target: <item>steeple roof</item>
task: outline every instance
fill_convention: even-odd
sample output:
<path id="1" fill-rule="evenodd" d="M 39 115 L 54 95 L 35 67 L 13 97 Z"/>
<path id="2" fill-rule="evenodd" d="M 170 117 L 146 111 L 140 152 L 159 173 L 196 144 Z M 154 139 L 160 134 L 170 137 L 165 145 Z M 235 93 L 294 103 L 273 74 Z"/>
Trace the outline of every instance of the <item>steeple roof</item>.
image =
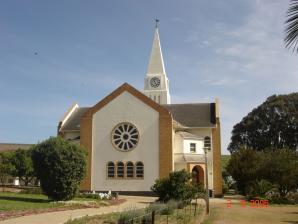
<path id="1" fill-rule="evenodd" d="M 153 74 L 151 75 L 158 74 L 165 74 L 165 71 L 163 59 L 160 42 L 159 36 L 158 27 L 156 27 L 155 30 L 154 38 L 152 47 L 150 59 L 148 67 L 147 74 L 148 75 Z"/>

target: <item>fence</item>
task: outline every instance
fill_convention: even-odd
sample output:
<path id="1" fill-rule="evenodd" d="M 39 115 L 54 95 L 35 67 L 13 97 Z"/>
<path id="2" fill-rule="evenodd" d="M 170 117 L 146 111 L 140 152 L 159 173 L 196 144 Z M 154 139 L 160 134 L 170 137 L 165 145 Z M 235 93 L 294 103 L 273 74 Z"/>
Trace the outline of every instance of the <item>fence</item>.
<path id="1" fill-rule="evenodd" d="M 137 210 L 132 210 L 125 212 L 121 214 L 118 220 L 118 224 L 188 224 L 195 220 L 199 219 L 203 213 L 202 205 L 197 203 L 197 201 L 194 203 L 184 203 L 170 202 L 166 204 L 157 203 L 153 204 L 146 208 L 144 214 Z"/>

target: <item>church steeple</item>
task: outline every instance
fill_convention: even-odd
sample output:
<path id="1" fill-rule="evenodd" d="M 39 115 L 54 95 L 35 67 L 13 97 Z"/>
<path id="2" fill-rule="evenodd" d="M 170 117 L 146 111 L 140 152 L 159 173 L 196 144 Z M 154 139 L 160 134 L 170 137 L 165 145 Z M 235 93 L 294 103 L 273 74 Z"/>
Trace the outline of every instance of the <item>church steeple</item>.
<path id="1" fill-rule="evenodd" d="M 170 104 L 169 83 L 169 81 L 166 75 L 164 64 L 161 47 L 157 23 L 159 21 L 157 20 L 156 19 L 156 24 L 154 36 L 151 53 L 148 66 L 147 73 L 145 78 L 144 93 L 145 94 L 153 100 L 158 103 L 163 104 Z"/>
<path id="2" fill-rule="evenodd" d="M 165 71 L 163 59 L 160 42 L 158 28 L 156 25 L 155 31 L 153 43 L 151 53 L 147 71 L 147 74 L 165 74 Z"/>

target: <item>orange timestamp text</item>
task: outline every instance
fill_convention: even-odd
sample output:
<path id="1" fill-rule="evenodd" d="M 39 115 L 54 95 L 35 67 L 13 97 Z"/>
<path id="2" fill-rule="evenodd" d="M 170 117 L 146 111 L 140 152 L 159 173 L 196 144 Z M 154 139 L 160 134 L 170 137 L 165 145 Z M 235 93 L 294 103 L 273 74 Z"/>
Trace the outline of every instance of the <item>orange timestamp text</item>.
<path id="1" fill-rule="evenodd" d="M 244 200 L 240 200 L 240 203 L 241 207 L 259 208 L 266 208 L 270 205 L 269 204 L 268 200 L 264 200 L 260 199 L 260 200 L 255 199 L 257 200 L 252 200 L 248 201 Z M 227 208 L 231 208 L 232 206 L 232 202 L 231 200 L 227 200 L 227 205 L 226 203 Z"/>

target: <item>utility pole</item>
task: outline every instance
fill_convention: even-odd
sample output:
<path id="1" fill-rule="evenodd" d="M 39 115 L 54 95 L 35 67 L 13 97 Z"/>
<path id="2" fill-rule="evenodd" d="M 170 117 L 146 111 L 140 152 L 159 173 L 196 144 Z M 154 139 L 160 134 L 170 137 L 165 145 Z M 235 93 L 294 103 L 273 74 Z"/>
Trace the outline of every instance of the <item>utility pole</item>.
<path id="1" fill-rule="evenodd" d="M 204 147 L 205 159 L 205 171 L 206 187 L 206 193 L 205 197 L 206 205 L 206 214 L 209 215 L 209 192 L 208 177 L 208 171 L 207 156 L 207 147 Z"/>

